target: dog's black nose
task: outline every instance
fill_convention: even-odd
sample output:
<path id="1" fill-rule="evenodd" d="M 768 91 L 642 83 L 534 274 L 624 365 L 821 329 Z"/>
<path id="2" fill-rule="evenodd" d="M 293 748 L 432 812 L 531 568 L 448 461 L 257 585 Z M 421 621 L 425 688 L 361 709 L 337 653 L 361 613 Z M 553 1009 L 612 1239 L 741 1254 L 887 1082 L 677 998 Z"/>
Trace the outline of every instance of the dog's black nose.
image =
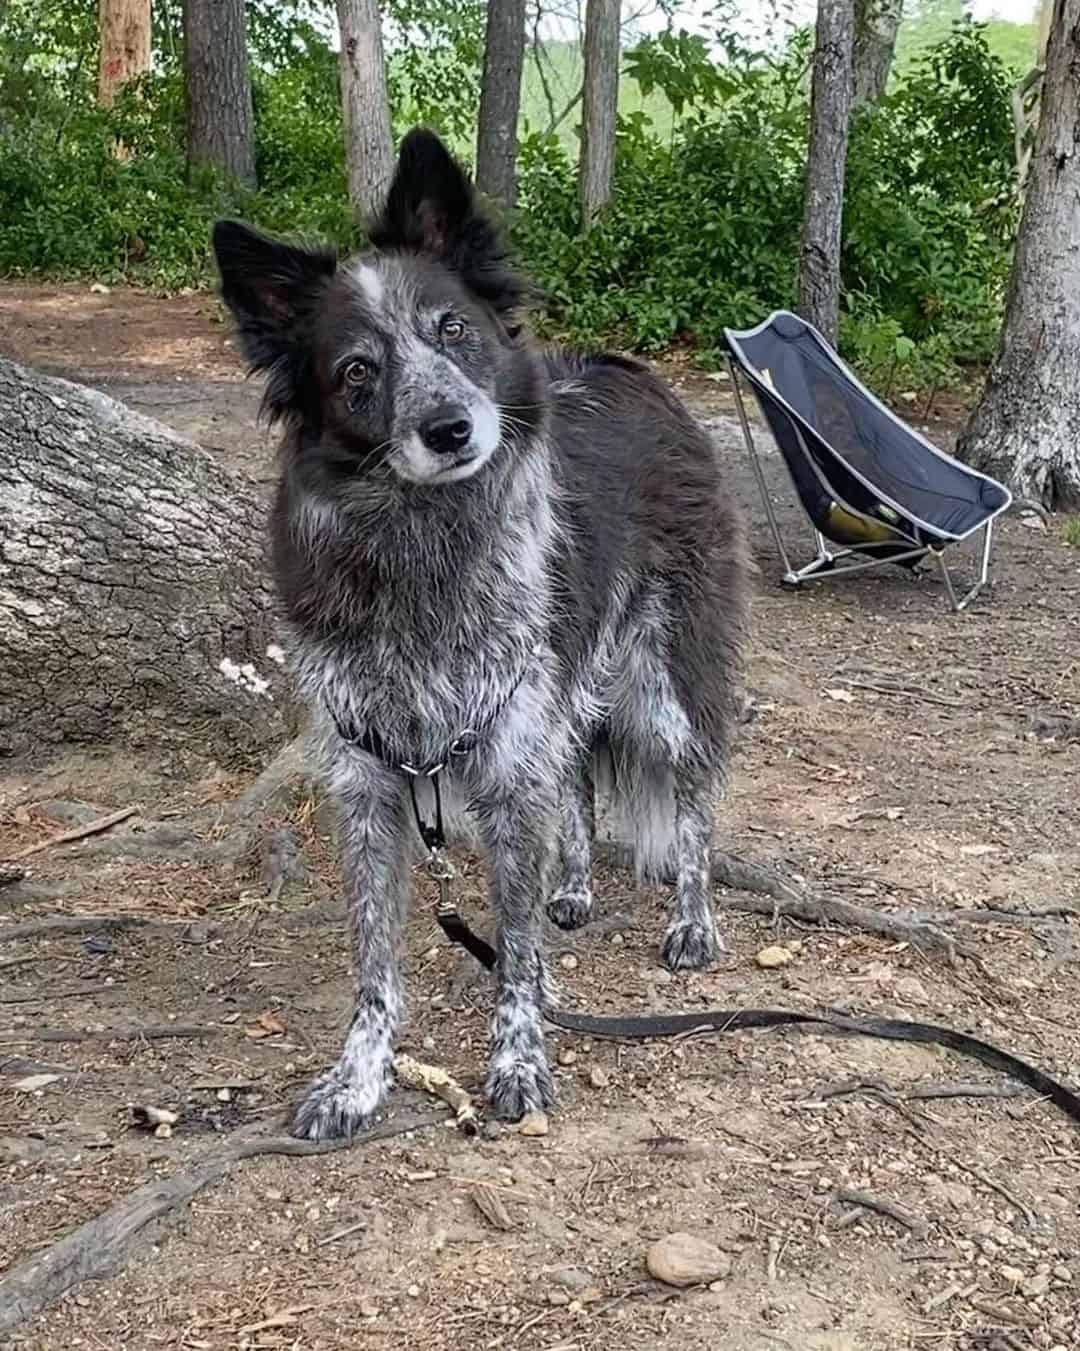
<path id="1" fill-rule="evenodd" d="M 472 435 L 472 421 L 464 408 L 458 405 L 449 405 L 443 407 L 423 421 L 418 428 L 419 434 L 426 447 L 436 454 L 447 455 L 461 452 L 467 445 Z"/>

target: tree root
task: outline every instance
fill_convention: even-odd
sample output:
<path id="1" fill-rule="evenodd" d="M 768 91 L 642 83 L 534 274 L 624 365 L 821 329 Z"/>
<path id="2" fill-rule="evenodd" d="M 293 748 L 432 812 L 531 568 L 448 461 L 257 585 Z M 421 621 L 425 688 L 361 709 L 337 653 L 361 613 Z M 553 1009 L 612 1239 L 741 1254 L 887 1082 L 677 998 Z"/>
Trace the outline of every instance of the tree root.
<path id="1" fill-rule="evenodd" d="M 865 931 L 895 942 L 907 942 L 925 951 L 939 953 L 954 965 L 958 956 L 977 958 L 977 953 L 922 917 L 881 912 L 836 899 L 814 895 L 767 866 L 747 861 L 718 850 L 712 853 L 712 878 L 714 883 L 745 893 L 739 897 L 717 897 L 714 902 L 718 909 L 746 911 L 770 916 L 774 922 L 781 916 L 816 925 L 835 925 Z M 597 846 L 596 855 L 623 867 L 629 862 L 630 851 L 621 844 L 607 843 Z"/>
<path id="2" fill-rule="evenodd" d="M 269 1154 L 303 1157 L 320 1155 L 434 1126 L 446 1120 L 442 1111 L 388 1121 L 348 1140 L 318 1143 L 282 1136 L 249 1139 L 222 1149 L 193 1170 L 144 1184 L 43 1251 L 35 1252 L 0 1276 L 0 1335 L 8 1333 L 84 1281 L 105 1277 L 121 1270 L 139 1245 L 155 1241 L 166 1227 L 180 1218 L 175 1212 L 184 1208 L 196 1194 L 223 1179 L 238 1161 Z"/>

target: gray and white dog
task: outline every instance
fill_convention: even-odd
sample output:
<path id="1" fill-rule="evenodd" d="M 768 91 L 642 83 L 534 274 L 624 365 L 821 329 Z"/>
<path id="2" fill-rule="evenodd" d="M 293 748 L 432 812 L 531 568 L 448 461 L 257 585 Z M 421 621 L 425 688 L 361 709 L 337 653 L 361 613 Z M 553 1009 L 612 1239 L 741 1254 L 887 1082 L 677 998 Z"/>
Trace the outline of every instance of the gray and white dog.
<path id="1" fill-rule="evenodd" d="M 585 924 L 592 910 L 593 766 L 600 763 L 644 879 L 674 878 L 677 896 L 662 954 L 673 969 L 705 967 L 719 951 L 710 902 L 710 843 L 737 717 L 747 609 L 743 531 L 707 436 L 646 366 L 614 356 L 580 357 L 535 348 L 523 328 L 528 288 L 513 272 L 462 171 L 433 133 L 415 129 L 404 140 L 384 211 L 370 231 L 372 250 L 340 265 L 333 253 L 285 245 L 232 221 L 217 224 L 213 238 L 223 289 L 252 368 L 266 373 L 265 405 L 287 428 L 273 526 L 276 576 L 288 619 L 299 689 L 323 728 L 329 782 L 340 803 L 344 882 L 353 948 L 354 1008 L 341 1056 L 307 1091 L 293 1119 L 297 1135 L 321 1140 L 363 1128 L 385 1096 L 402 1000 L 398 956 L 416 844 L 405 767 L 443 764 L 489 856 L 498 959 L 487 1096 L 496 1114 L 512 1120 L 554 1101 L 541 1024 L 546 990 L 541 943 L 542 907 L 564 929 Z"/>

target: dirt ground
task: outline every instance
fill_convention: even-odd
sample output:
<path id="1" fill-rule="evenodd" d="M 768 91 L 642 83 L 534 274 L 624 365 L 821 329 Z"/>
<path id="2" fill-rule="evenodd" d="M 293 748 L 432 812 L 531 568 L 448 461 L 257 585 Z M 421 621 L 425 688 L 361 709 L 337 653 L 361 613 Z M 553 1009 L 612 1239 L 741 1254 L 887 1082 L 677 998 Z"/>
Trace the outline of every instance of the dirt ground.
<path id="1" fill-rule="evenodd" d="M 639 1045 L 550 1036 L 561 1101 L 545 1137 L 496 1128 L 471 1141 L 445 1125 L 316 1159 L 252 1159 L 200 1194 L 109 1280 L 84 1284 L 12 1335 L 11 1345 L 37 1351 L 87 1347 L 343 1351 L 347 1348 L 754 1351 L 1068 1351 L 1080 1345 L 1080 1134 L 1054 1107 L 977 1065 L 929 1048 L 779 1031 Z M 777 587 L 777 561 L 739 442 L 727 384 L 673 361 L 664 366 L 707 420 L 756 529 L 754 704 L 719 830 L 724 847 L 802 878 L 819 893 L 893 913 L 931 911 L 982 958 L 955 964 L 868 934 L 737 912 L 724 916 L 729 952 L 710 973 L 674 978 L 657 961 L 666 901 L 615 873 L 599 878 L 599 916 L 628 920 L 551 938 L 566 1004 L 598 1013 L 765 1005 L 878 1013 L 950 1025 L 996 1042 L 1075 1084 L 1080 1080 L 1078 1033 L 1080 558 L 1056 533 L 1013 518 L 1001 530 L 995 591 L 960 618 L 947 611 L 938 580 L 889 575 L 791 594 Z M 105 837 L 34 854 L 28 881 L 0 889 L 0 1270 L 37 1252 L 141 1183 L 189 1168 L 244 1131 L 280 1129 L 284 1107 L 306 1078 L 335 1057 L 348 995 L 348 964 L 319 803 L 299 823 L 313 845 L 309 880 L 270 904 L 258 882 L 138 852 L 140 824 L 228 798 L 244 786 L 221 770 L 187 783 L 127 756 L 73 751 L 41 767 L 0 761 L 0 859 L 79 821 L 138 803 L 140 811 Z M 273 450 L 215 300 L 62 287 L 0 287 L 0 354 L 102 387 L 201 441 L 213 454 L 264 486 L 273 479 Z M 421 883 L 408 938 L 409 1017 L 402 1046 L 477 1089 L 483 1075 L 489 988 L 461 980 L 462 960 L 440 938 Z M 715 1280 L 679 1291 L 647 1276 L 646 1249 L 672 1231 L 689 1231 L 721 1250 Z M 142 917 L 151 923 L 117 931 L 12 940 L 12 925 L 59 913 Z M 775 453 L 766 464 L 787 535 L 808 543 Z M 171 1139 L 131 1128 L 130 1104 L 178 1112 Z M 465 860 L 463 907 L 486 930 L 477 865 Z M 839 1199 L 847 1187 L 903 1208 L 900 1219 Z M 203 1032 L 155 1040 L 110 1032 L 173 1024 Z M 418 1094 L 395 1092 L 387 1117 L 432 1109 Z M 794 955 L 788 966 L 763 970 L 757 952 L 780 942 Z M 947 445 L 951 424 L 932 422 L 929 434 Z"/>

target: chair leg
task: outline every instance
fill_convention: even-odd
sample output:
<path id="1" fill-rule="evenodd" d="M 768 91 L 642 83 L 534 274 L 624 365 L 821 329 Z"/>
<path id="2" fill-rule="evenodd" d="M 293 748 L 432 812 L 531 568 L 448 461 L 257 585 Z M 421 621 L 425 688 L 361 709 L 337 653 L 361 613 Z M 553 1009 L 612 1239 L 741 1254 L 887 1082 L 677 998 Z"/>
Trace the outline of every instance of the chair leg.
<path id="1" fill-rule="evenodd" d="M 743 399 L 737 370 L 734 361 L 729 357 L 728 362 L 738 415 L 749 457 L 762 500 L 771 532 L 784 569 L 783 582 L 790 586 L 797 586 L 801 579 L 799 573 L 794 570 L 786 552 L 768 490 L 763 470 L 760 463 L 751 431 Z"/>
<path id="2" fill-rule="evenodd" d="M 975 583 L 962 597 L 958 597 L 945 558 L 944 549 L 936 555 L 950 604 L 955 613 L 962 612 L 990 582 L 990 570 L 994 520 L 989 520 L 984 528 L 979 571 Z"/>

